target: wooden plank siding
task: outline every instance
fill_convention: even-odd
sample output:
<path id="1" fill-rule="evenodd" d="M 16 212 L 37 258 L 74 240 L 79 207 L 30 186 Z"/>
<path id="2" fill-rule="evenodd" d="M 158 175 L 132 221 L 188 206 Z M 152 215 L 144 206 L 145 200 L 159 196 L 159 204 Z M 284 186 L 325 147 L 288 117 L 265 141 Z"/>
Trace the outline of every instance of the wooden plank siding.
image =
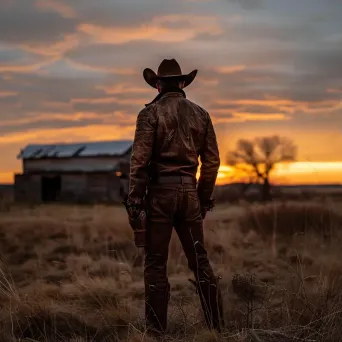
<path id="1" fill-rule="evenodd" d="M 126 158 L 114 157 L 99 157 L 93 158 L 86 157 L 82 158 L 57 158 L 35 159 L 31 159 L 23 160 L 23 173 L 40 172 L 73 172 L 77 171 L 82 172 L 109 172 L 115 170 L 121 170 L 121 164 L 129 163 Z"/>
<path id="2" fill-rule="evenodd" d="M 15 176 L 15 200 L 22 202 L 28 202 L 37 203 L 42 202 L 42 181 L 43 177 L 61 177 L 61 188 L 56 201 L 64 202 L 83 203 L 111 203 L 121 201 L 125 191 L 128 191 L 128 179 L 122 179 L 114 174 L 106 173 L 98 174 L 94 173 L 72 174 L 61 174 L 52 173 L 43 175 L 37 174 L 23 174 Z"/>

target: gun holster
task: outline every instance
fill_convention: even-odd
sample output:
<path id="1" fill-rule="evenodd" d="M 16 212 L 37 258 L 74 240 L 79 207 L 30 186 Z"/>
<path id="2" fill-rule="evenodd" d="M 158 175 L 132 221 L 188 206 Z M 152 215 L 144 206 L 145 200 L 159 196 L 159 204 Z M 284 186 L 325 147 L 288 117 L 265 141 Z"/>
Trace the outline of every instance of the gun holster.
<path id="1" fill-rule="evenodd" d="M 122 203 L 125 205 L 128 215 L 129 223 L 134 233 L 134 239 L 136 247 L 145 247 L 146 234 L 147 218 L 146 210 L 142 204 L 129 203 L 126 198 Z"/>
<path id="2" fill-rule="evenodd" d="M 142 210 L 136 218 L 133 218 L 129 217 L 129 221 L 130 225 L 133 230 L 134 234 L 134 239 L 136 247 L 145 247 L 146 239 L 146 232 L 147 218 L 146 211 Z"/>

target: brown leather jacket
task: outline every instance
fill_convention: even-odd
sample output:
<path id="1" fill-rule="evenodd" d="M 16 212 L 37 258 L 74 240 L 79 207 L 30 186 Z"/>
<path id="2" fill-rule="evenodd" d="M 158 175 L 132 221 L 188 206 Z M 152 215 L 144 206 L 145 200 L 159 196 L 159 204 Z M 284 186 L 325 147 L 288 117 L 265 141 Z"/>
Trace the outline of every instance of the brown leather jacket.
<path id="1" fill-rule="evenodd" d="M 189 175 L 195 177 L 199 163 L 199 156 L 201 161 L 201 169 L 197 189 L 200 201 L 204 203 L 211 197 L 215 184 L 220 163 L 218 147 L 215 132 L 209 114 L 204 109 L 187 99 L 183 91 L 173 91 L 160 95 L 158 99 L 145 107 L 139 114 L 137 120 L 130 169 L 130 187 L 128 200 L 133 203 L 139 203 L 145 195 L 147 186 L 150 178 L 166 175 Z"/>

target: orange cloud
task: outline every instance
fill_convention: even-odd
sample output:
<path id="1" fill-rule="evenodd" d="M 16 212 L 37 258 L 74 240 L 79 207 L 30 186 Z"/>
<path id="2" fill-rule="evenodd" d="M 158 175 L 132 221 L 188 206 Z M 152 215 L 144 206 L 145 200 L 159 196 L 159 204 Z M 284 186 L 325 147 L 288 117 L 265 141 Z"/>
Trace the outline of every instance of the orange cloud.
<path id="1" fill-rule="evenodd" d="M 30 113 L 30 117 L 28 118 L 6 121 L 3 124 L 4 128 L 7 125 L 17 125 L 30 123 L 44 121 L 50 122 L 51 121 L 56 121 L 77 122 L 95 119 L 101 120 L 104 124 L 108 124 L 113 123 L 123 125 L 129 123 L 133 125 L 135 124 L 135 120 L 131 114 L 125 111 L 117 111 L 113 110 L 113 111 L 107 113 L 87 112 L 60 113 L 46 113 L 42 114 L 38 113 Z M 73 128 L 74 130 L 78 130 L 81 128 Z"/>
<path id="2" fill-rule="evenodd" d="M 123 139 L 131 139 L 134 134 L 134 125 L 125 127 L 117 124 L 110 125 L 89 125 L 85 127 L 73 127 L 54 129 L 35 130 L 12 133 L 0 136 L 0 145 L 19 143 L 25 144 L 32 143 L 70 142 L 89 141 Z"/>
<path id="3" fill-rule="evenodd" d="M 139 105 L 144 105 L 146 102 L 146 98 L 133 98 L 123 99 L 111 97 L 109 98 L 95 98 L 91 99 L 85 98 L 76 98 L 71 100 L 71 103 L 77 103 L 98 104 L 107 104 L 112 103 L 124 105 L 130 104 Z"/>
<path id="4" fill-rule="evenodd" d="M 122 84 L 118 84 L 111 86 L 98 86 L 95 88 L 102 90 L 107 94 L 114 95 L 124 94 L 131 93 L 129 94 L 136 93 L 151 93 L 151 91 L 148 86 L 144 87 L 137 87 L 132 85 L 128 83 L 120 83 Z"/>
<path id="5" fill-rule="evenodd" d="M 219 84 L 219 79 L 211 78 L 206 78 L 198 77 L 197 81 L 198 83 L 203 85 L 206 86 L 215 86 Z"/>
<path id="6" fill-rule="evenodd" d="M 289 120 L 289 117 L 282 113 L 257 113 L 239 112 L 235 112 L 230 109 L 215 109 L 209 112 L 213 113 L 211 114 L 214 123 L 235 122 L 258 121 L 276 121 Z M 232 115 L 229 117 L 218 117 L 214 114 L 221 114 Z"/>
<path id="7" fill-rule="evenodd" d="M 310 114 L 317 114 L 326 113 L 338 109 L 342 108 L 342 104 L 340 101 L 328 100 L 314 101 L 310 102 L 289 100 L 290 99 L 283 99 L 269 96 L 265 96 L 265 99 L 252 99 L 230 100 L 216 100 L 215 103 L 219 105 L 238 105 L 242 107 L 247 106 L 258 106 L 275 108 L 278 112 L 280 110 L 290 114 L 300 111 Z"/>
<path id="8" fill-rule="evenodd" d="M 62 17 L 67 18 L 75 18 L 76 14 L 75 10 L 71 7 L 63 3 L 61 3 L 55 0 L 36 0 L 35 4 L 36 8 L 37 8 L 42 11 L 53 11 L 59 13 Z"/>
<path id="9" fill-rule="evenodd" d="M 48 60 L 44 60 L 44 61 L 32 64 L 26 64 L 22 65 L 18 64 L 17 65 L 13 64 L 0 64 L 0 73 L 4 72 L 19 73 L 30 73 L 36 71 L 40 70 L 39 69 L 52 63 L 56 60 L 54 59 L 50 59 Z"/>
<path id="10" fill-rule="evenodd" d="M 64 121 L 67 123 L 78 122 L 95 119 L 99 120 L 104 124 L 109 124 L 113 123 L 122 125 L 131 124 L 133 130 L 135 122 L 135 116 L 125 111 L 118 111 L 114 110 L 108 113 L 84 112 L 60 113 L 39 113 L 29 112 L 30 117 L 8 120 L 3 120 L 1 123 L 1 127 L 16 126 L 41 122 Z M 39 130 L 34 130 L 34 131 L 11 133 L 0 138 L 0 144 L 8 141 L 9 143 L 16 142 L 19 138 L 19 142 L 27 136 L 28 137 L 38 134 Z M 82 128 L 77 127 L 72 127 L 69 129 L 77 131 Z M 51 129 L 48 131 L 60 131 L 60 129 Z M 46 132 L 46 128 L 42 131 Z"/>
<path id="11" fill-rule="evenodd" d="M 243 65 L 235 65 L 231 66 L 225 66 L 217 67 L 215 70 L 220 73 L 226 74 L 230 74 L 245 70 L 247 68 Z"/>
<path id="12" fill-rule="evenodd" d="M 275 121 L 284 120 L 289 120 L 289 117 L 287 117 L 283 114 L 279 113 L 269 113 L 265 114 L 259 113 L 243 113 L 235 112 L 237 113 L 233 113 L 233 116 L 242 120 L 242 122 L 245 121 L 255 120 L 256 121 L 266 121 L 277 120 Z"/>
<path id="13" fill-rule="evenodd" d="M 94 39 L 94 42 L 98 42 L 106 44 L 120 44 L 134 41 L 145 40 L 149 40 L 161 42 L 180 42 L 192 39 L 200 34 L 209 34 L 216 35 L 222 32 L 217 22 L 217 18 L 213 17 L 201 16 L 175 15 L 167 15 L 165 16 L 155 17 L 148 24 L 132 27 L 105 27 L 92 24 L 83 23 L 78 26 L 78 31 L 86 34 Z M 167 27 L 166 24 L 180 24 L 172 27 Z M 187 27 L 182 27 L 183 22 L 187 22 Z"/>
<path id="14" fill-rule="evenodd" d="M 35 113 L 31 112 L 29 117 L 11 120 L 5 120 L 1 122 L 2 127 L 18 125 L 22 125 L 32 123 L 44 121 L 65 121 L 72 122 L 84 120 L 96 119 L 103 118 L 104 114 L 101 115 L 96 113 L 86 112 L 62 113 Z M 0 140 L 1 143 L 1 137 Z"/>
<path id="15" fill-rule="evenodd" d="M 56 57 L 60 58 L 62 56 L 67 52 L 79 45 L 79 37 L 75 34 L 69 34 L 64 36 L 61 40 L 51 44 L 47 43 L 43 44 L 21 44 L 18 46 L 26 51 L 48 57 Z"/>
<path id="16" fill-rule="evenodd" d="M 264 106 L 265 104 L 268 105 L 276 106 L 289 105 L 293 105 L 295 102 L 293 100 L 283 99 L 272 99 L 274 100 L 268 99 L 244 99 L 240 100 L 219 100 L 215 101 L 219 104 L 226 105 L 232 104 L 251 105 L 260 105 Z"/>
<path id="17" fill-rule="evenodd" d="M 97 104 L 103 104 L 116 103 L 117 99 L 115 98 L 110 97 L 106 98 L 75 98 L 71 100 L 71 103 L 80 103 Z"/>
<path id="18" fill-rule="evenodd" d="M 338 89 L 331 88 L 327 89 L 327 92 L 330 93 L 338 94 L 342 94 L 342 89 Z"/>
<path id="19" fill-rule="evenodd" d="M 9 91 L 0 91 L 0 98 L 4 98 L 11 97 L 18 95 L 18 93 L 17 92 Z"/>
<path id="20" fill-rule="evenodd" d="M 280 121 L 287 120 L 289 119 L 285 117 L 281 114 L 275 114 L 271 115 L 265 114 L 259 114 L 255 115 L 252 115 L 244 117 L 233 117 L 235 116 L 228 118 L 217 118 L 213 117 L 213 120 L 212 120 L 214 124 L 227 123 L 240 123 L 250 121 Z"/>
<path id="21" fill-rule="evenodd" d="M 72 108 L 70 105 L 70 103 L 63 102 L 49 101 L 44 101 L 41 103 L 44 108 L 53 109 L 57 109 L 61 111 L 61 112 L 65 112 L 69 110 L 72 110 Z"/>
<path id="22" fill-rule="evenodd" d="M 76 62 L 72 60 L 68 59 L 65 60 L 74 68 L 82 70 L 97 71 L 122 75 L 134 75 L 138 72 L 133 68 L 123 68 L 107 67 L 103 67 L 98 65 L 94 66 L 86 65 L 79 62 Z"/>

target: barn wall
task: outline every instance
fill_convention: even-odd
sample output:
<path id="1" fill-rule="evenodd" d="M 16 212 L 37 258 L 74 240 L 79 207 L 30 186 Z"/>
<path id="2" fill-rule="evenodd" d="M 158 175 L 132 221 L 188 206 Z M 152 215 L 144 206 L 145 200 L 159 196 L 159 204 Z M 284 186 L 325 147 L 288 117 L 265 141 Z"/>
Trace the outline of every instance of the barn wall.
<path id="1" fill-rule="evenodd" d="M 22 202 L 22 201 L 35 203 L 41 201 L 41 179 L 40 175 L 35 175 L 15 174 L 14 194 L 15 200 Z"/>
<path id="2" fill-rule="evenodd" d="M 61 174 L 61 188 L 60 199 L 61 201 L 76 202 L 84 200 L 87 198 L 87 174 Z"/>
<path id="3" fill-rule="evenodd" d="M 56 177 L 60 179 L 60 187 L 55 197 L 52 194 L 53 200 L 64 202 L 84 203 L 95 202 L 117 202 L 122 200 L 124 196 L 128 191 L 128 179 L 125 167 L 120 167 L 125 177 L 122 177 L 114 172 L 94 172 L 90 173 L 84 172 L 73 172 L 69 173 L 51 172 L 44 171 L 42 172 L 34 171 L 34 165 L 38 160 L 28 165 L 28 167 L 33 173 L 26 173 L 15 175 L 15 199 L 18 201 L 24 201 L 34 203 L 43 201 L 43 192 L 46 195 L 43 179 L 50 179 Z M 48 194 L 52 193 L 48 189 Z"/>
<path id="4" fill-rule="evenodd" d="M 114 174 L 109 174 L 105 177 L 97 176 L 96 175 L 88 177 L 88 186 L 89 196 L 100 201 L 104 200 L 115 201 L 119 201 L 120 199 L 119 195 L 120 185 L 120 179 Z"/>
<path id="5" fill-rule="evenodd" d="M 100 174 L 62 175 L 62 186 L 60 199 L 63 201 L 84 202 L 116 202 L 121 200 L 120 193 L 120 178 L 113 174 Z"/>
<path id="6" fill-rule="evenodd" d="M 29 172 L 51 172 L 55 171 L 64 172 L 80 171 L 87 172 L 103 172 L 112 170 L 120 167 L 120 162 L 126 162 L 128 160 L 117 157 L 98 157 L 94 158 L 79 158 L 57 159 L 59 158 L 51 159 L 29 159 L 23 161 L 23 169 L 24 173 Z"/>

